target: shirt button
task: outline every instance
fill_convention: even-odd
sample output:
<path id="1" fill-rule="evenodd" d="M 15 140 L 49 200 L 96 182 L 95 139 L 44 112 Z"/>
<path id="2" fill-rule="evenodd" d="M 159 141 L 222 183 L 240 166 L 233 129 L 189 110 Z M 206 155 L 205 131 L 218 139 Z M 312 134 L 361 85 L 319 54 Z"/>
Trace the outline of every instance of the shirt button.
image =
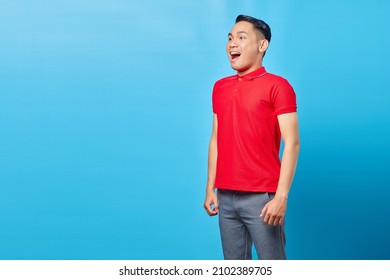
<path id="1" fill-rule="evenodd" d="M 237 79 L 240 81 L 243 79 L 241 78 Z"/>

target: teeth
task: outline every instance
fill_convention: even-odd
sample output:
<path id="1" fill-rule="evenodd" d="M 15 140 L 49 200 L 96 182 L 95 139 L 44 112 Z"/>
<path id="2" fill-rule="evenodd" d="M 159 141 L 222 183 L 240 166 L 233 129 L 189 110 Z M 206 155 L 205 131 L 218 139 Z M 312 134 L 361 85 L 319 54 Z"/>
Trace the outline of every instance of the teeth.
<path id="1" fill-rule="evenodd" d="M 230 52 L 231 59 L 235 60 L 236 59 L 241 55 L 241 53 L 236 51 L 232 51 L 234 52 Z"/>

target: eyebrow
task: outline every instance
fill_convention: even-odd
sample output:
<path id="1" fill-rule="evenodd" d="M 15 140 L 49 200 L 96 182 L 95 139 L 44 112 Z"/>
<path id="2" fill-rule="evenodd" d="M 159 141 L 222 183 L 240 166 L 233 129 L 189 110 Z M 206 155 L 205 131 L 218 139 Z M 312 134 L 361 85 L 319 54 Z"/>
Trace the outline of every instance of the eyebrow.
<path id="1" fill-rule="evenodd" d="M 244 33 L 242 34 L 247 34 L 247 35 L 249 34 L 245 31 L 238 31 L 237 34 Z M 228 36 L 233 36 L 233 34 L 232 33 L 228 33 Z"/>

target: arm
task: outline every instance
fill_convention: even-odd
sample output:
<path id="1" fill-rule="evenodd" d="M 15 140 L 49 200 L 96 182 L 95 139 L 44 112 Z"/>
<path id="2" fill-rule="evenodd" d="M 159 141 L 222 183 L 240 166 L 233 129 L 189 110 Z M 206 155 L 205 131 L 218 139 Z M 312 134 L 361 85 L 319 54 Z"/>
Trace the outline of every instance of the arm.
<path id="1" fill-rule="evenodd" d="M 208 160 L 208 176 L 206 190 L 206 196 L 204 204 L 204 208 L 210 216 L 218 215 L 218 203 L 217 196 L 215 193 L 214 185 L 216 173 L 217 151 L 217 131 L 218 123 L 216 114 L 214 114 L 213 119 L 213 124 L 212 133 L 209 145 Z M 214 208 L 211 206 L 214 205 Z"/>
<path id="2" fill-rule="evenodd" d="M 297 163 L 300 146 L 298 127 L 298 119 L 296 113 L 286 113 L 278 116 L 278 119 L 282 137 L 284 142 L 284 149 L 282 157 L 280 174 L 277 191 L 274 198 L 263 207 L 260 217 L 264 216 L 264 223 L 275 225 L 282 224 L 283 222 L 287 206 L 287 201 L 288 195 L 293 179 Z"/>

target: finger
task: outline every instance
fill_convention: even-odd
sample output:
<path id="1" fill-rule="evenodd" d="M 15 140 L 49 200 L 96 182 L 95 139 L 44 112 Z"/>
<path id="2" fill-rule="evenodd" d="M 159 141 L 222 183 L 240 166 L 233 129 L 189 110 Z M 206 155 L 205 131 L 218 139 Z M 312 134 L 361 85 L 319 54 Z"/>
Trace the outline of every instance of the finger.
<path id="1" fill-rule="evenodd" d="M 268 224 L 271 225 L 273 225 L 275 221 L 276 220 L 274 216 L 270 216 L 269 221 L 268 219 Z"/>
<path id="2" fill-rule="evenodd" d="M 268 224 L 270 219 L 270 215 L 268 213 L 265 215 L 264 222 L 266 224 Z"/>
<path id="3" fill-rule="evenodd" d="M 212 213 L 209 213 L 210 216 L 214 216 L 218 214 L 218 211 L 217 211 L 213 209 L 211 212 Z"/>
<path id="4" fill-rule="evenodd" d="M 278 225 L 279 221 L 279 217 L 277 215 L 273 214 L 269 214 L 268 224 L 274 226 Z"/>
<path id="5" fill-rule="evenodd" d="M 218 213 L 215 211 L 215 207 L 214 209 L 211 207 L 209 207 L 210 211 L 209 210 L 209 215 L 212 216 L 216 215 Z"/>
<path id="6" fill-rule="evenodd" d="M 260 214 L 260 217 L 262 217 L 266 214 L 267 210 L 267 205 L 265 205 L 262 210 Z"/>
<path id="7" fill-rule="evenodd" d="M 209 214 L 213 211 L 212 210 L 209 203 L 207 202 L 204 203 L 204 208 L 209 215 L 211 215 Z"/>
<path id="8" fill-rule="evenodd" d="M 204 209 L 205 207 L 207 214 L 208 212 L 208 215 L 212 216 L 217 214 L 217 212 L 213 209 L 212 209 L 211 205 L 212 207 L 213 203 L 207 203 L 204 205 Z"/>
<path id="9" fill-rule="evenodd" d="M 205 212 L 209 213 L 211 209 L 210 210 L 210 206 L 206 200 L 203 205 L 203 208 L 207 211 Z"/>
<path id="10" fill-rule="evenodd" d="M 214 211 L 217 215 L 219 211 L 219 205 L 217 200 L 215 200 L 214 205 Z"/>

